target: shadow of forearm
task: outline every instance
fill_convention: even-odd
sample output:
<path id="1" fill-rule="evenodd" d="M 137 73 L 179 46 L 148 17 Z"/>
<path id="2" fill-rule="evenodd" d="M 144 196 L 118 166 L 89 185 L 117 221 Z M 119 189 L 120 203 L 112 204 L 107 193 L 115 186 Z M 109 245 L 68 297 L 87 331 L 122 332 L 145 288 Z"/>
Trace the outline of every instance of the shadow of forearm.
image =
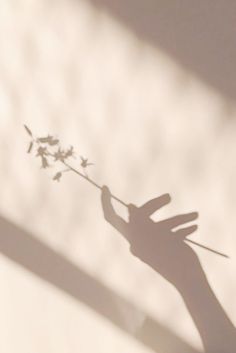
<path id="1" fill-rule="evenodd" d="M 169 353 L 173 353 L 176 347 L 176 352 L 187 353 L 199 353 L 189 345 L 183 341 L 174 334 L 144 313 L 141 313 L 146 319 L 142 326 L 137 330 L 135 337 L 129 329 L 119 308 L 116 304 L 119 303 L 125 310 L 125 312 L 133 312 L 140 313 L 139 309 L 112 291 L 83 271 L 63 256 L 51 249 L 45 244 L 31 235 L 1 217 L 0 218 L 0 250 L 3 255 L 50 284 L 63 291 L 78 301 L 82 302 L 108 320 L 124 332 L 133 336 L 140 342 L 157 352 L 162 351 Z"/>

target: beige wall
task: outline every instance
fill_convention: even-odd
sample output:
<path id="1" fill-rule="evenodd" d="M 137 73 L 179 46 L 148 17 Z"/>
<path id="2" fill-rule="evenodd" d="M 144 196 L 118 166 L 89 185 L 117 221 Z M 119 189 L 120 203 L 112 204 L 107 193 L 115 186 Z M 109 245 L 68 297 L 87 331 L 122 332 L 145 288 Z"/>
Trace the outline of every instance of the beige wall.
<path id="1" fill-rule="evenodd" d="M 131 255 L 125 241 L 103 218 L 99 191 L 78 177 L 67 174 L 58 184 L 50 180 L 54 172 L 40 170 L 38 162 L 26 153 L 28 139 L 22 127 L 25 122 L 36 134 L 43 135 L 49 132 L 60 137 L 65 146 L 72 144 L 79 153 L 87 155 L 95 164 L 91 169 L 91 177 L 100 184 L 107 184 L 115 194 L 125 201 L 140 204 L 162 193 L 170 192 L 174 202 L 160 212 L 160 217 L 167 217 L 182 212 L 199 211 L 199 231 L 191 238 L 228 254 L 228 260 L 195 247 L 213 290 L 232 321 L 236 324 L 235 239 L 235 152 L 236 112 L 234 100 L 230 100 L 216 87 L 208 85 L 208 81 L 157 46 L 134 34 L 131 29 L 106 10 L 83 1 L 0 0 L 0 120 L 1 166 L 0 183 L 1 187 L 0 210 L 1 216 L 17 225 L 14 233 L 17 239 L 18 229 L 32 235 L 76 265 L 78 270 L 88 274 L 88 287 L 95 280 L 103 286 L 111 301 L 110 305 L 122 318 L 120 328 L 115 319 L 104 318 L 95 303 L 92 309 L 77 297 L 68 295 L 67 290 L 47 283 L 44 276 L 37 275 L 8 258 L 3 249 L 0 258 L 0 309 L 1 350 L 6 353 L 25 352 L 63 353 L 74 352 L 85 353 L 152 352 L 153 345 L 133 336 L 151 315 L 156 323 L 163 326 L 170 341 L 176 336 L 201 351 L 201 340 L 178 292 L 159 275 Z M 156 351 L 165 352 L 166 343 L 159 338 L 160 346 Z M 121 213 L 125 213 L 122 207 L 118 207 Z"/>

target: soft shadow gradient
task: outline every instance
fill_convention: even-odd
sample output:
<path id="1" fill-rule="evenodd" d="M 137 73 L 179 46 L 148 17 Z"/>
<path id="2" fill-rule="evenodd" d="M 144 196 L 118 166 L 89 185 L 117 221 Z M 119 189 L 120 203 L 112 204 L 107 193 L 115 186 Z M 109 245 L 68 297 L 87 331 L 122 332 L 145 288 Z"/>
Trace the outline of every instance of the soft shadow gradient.
<path id="1" fill-rule="evenodd" d="M 155 351 L 162 351 L 168 353 L 178 352 L 185 353 L 198 353 L 198 351 L 183 341 L 173 333 L 149 316 L 142 312 L 132 304 L 127 301 L 80 269 L 62 255 L 49 248 L 47 245 L 0 216 L 0 250 L 2 254 L 26 269 L 52 285 L 63 291 L 75 299 L 83 303 L 111 322 L 126 333 L 131 335 L 139 341 Z M 139 327 L 134 335 L 133 330 L 129 331 L 126 318 L 122 314 L 124 311 L 128 313 L 132 312 L 142 314 L 145 318 L 143 325 Z"/>
<path id="2" fill-rule="evenodd" d="M 221 1 L 199 0 L 200 1 L 188 0 L 148 0 L 144 1 L 136 0 L 90 0 L 90 2 L 99 8 L 103 8 L 116 17 L 133 31 L 138 37 L 150 42 L 150 43 L 167 52 L 167 54 L 188 70 L 190 70 L 201 79 L 227 97 L 231 99 L 235 100 L 236 96 L 236 72 L 235 68 L 236 56 L 236 48 L 235 44 L 236 32 L 235 20 L 236 8 L 236 4 L 235 0 Z"/>
<path id="3" fill-rule="evenodd" d="M 180 215 L 158 222 L 154 222 L 150 217 L 156 210 L 170 202 L 170 195 L 166 194 L 149 201 L 139 208 L 134 205 L 129 205 L 129 221 L 127 222 L 116 214 L 111 202 L 111 193 L 105 185 L 102 190 L 102 203 L 105 219 L 113 226 L 127 239 L 130 244 L 130 250 L 132 254 L 151 267 L 176 288 L 182 297 L 197 329 L 200 335 L 206 353 L 234 353 L 236 345 L 236 333 L 235 328 L 229 319 L 211 288 L 196 253 L 184 242 L 185 238 L 197 229 L 196 225 L 187 226 L 178 228 L 186 223 L 196 220 L 198 216 L 196 212 Z"/>

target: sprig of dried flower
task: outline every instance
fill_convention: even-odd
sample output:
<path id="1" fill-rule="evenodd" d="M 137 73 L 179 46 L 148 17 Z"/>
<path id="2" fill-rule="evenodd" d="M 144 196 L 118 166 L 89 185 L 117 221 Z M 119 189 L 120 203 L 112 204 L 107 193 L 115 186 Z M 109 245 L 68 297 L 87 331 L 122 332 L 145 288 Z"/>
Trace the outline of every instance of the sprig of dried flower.
<path id="1" fill-rule="evenodd" d="M 52 135 L 50 135 L 43 137 L 36 137 L 32 132 L 28 126 L 24 125 L 26 131 L 30 138 L 29 147 L 28 145 L 27 153 L 35 153 L 35 156 L 41 160 L 41 168 L 45 169 L 48 168 L 52 168 L 58 165 L 58 163 L 63 164 L 66 169 L 58 169 L 51 179 L 59 183 L 66 172 L 73 172 L 89 182 L 97 188 L 101 189 L 103 188 L 90 178 L 88 174 L 88 167 L 95 165 L 86 158 L 80 155 L 80 162 L 78 168 L 74 168 L 70 163 L 70 159 L 72 158 L 76 159 L 76 155 L 73 145 L 66 149 L 63 149 L 60 143 L 60 140 Z M 129 206 L 114 195 L 110 195 L 117 201 L 123 205 L 127 207 Z"/>
<path id="2" fill-rule="evenodd" d="M 69 172 L 73 172 L 89 182 L 97 188 L 102 189 L 102 187 L 92 180 L 88 175 L 87 168 L 90 166 L 94 165 L 94 163 L 89 162 L 88 158 L 80 156 L 80 168 L 82 168 L 82 171 L 71 166 L 69 161 L 71 157 L 75 157 L 75 153 L 73 145 L 66 149 L 62 149 L 59 139 L 51 135 L 44 137 L 35 137 L 31 131 L 28 126 L 24 125 L 25 130 L 30 137 L 29 147 L 28 145 L 27 153 L 33 153 L 35 149 L 36 153 L 35 156 L 41 158 L 41 168 L 45 169 L 51 167 L 53 167 L 59 162 L 68 168 L 61 170 L 57 171 L 52 178 L 53 182 L 54 181 L 60 182 L 62 177 L 64 173 Z M 212 252 L 225 257 L 229 257 L 228 256 L 196 242 L 189 239 L 185 238 L 185 242 L 186 241 Z M 122 200 L 111 194 L 111 197 L 128 208 L 128 204 L 124 203 Z"/>

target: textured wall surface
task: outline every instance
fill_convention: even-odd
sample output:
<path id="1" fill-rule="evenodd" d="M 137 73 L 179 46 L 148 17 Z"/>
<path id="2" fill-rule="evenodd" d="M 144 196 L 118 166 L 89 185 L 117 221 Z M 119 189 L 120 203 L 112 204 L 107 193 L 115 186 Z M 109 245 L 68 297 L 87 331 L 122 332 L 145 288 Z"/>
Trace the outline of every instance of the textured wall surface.
<path id="1" fill-rule="evenodd" d="M 236 267 L 235 212 L 236 191 L 235 186 L 236 109 L 235 102 L 207 84 L 204 78 L 178 62 L 166 52 L 136 34 L 104 7 L 97 7 L 86 1 L 76 0 L 0 0 L 0 185 L 1 192 L 0 211 L 2 219 L 1 238 L 7 235 L 5 222 L 13 223 L 16 242 L 9 245 L 17 253 L 17 246 L 24 250 L 29 234 L 63 259 L 61 273 L 66 277 L 72 271 L 73 280 L 83 278 L 88 293 L 61 285 L 60 277 L 53 284 L 50 275 L 37 273 L 37 266 L 33 269 L 2 249 L 0 259 L 0 309 L 1 351 L 7 353 L 23 352 L 66 353 L 166 352 L 166 343 L 159 336 L 159 347 L 135 335 L 151 316 L 157 328 L 163 327 L 170 342 L 170 352 L 180 352 L 173 340 L 184 342 L 201 351 L 201 340 L 179 293 L 157 273 L 130 254 L 127 242 L 104 220 L 100 199 L 100 191 L 75 175 L 64 175 L 60 184 L 52 181 L 53 171 L 40 169 L 38 161 L 26 153 L 28 140 L 22 125 L 27 124 L 37 135 L 56 134 L 65 146 L 72 144 L 79 153 L 89 157 L 95 164 L 90 170 L 90 176 L 101 185 L 107 184 L 116 196 L 139 205 L 156 196 L 168 192 L 174 198 L 171 204 L 159 212 L 158 219 L 184 212 L 199 211 L 199 230 L 190 238 L 230 255 L 229 260 L 194 246 L 213 290 L 231 320 L 236 324 L 236 290 L 235 271 Z M 96 299 L 96 289 L 107 295 L 107 307 L 111 307 L 112 313 L 104 313 Z M 114 311 L 119 313 L 120 320 L 110 320 Z M 50 254 L 42 248 L 42 263 Z M 117 210 L 126 218 L 126 210 L 118 205 Z M 66 264 L 63 260 L 75 265 L 78 271 Z M 58 258 L 52 265 L 60 265 Z M 27 258 L 30 247 L 26 247 Z"/>

